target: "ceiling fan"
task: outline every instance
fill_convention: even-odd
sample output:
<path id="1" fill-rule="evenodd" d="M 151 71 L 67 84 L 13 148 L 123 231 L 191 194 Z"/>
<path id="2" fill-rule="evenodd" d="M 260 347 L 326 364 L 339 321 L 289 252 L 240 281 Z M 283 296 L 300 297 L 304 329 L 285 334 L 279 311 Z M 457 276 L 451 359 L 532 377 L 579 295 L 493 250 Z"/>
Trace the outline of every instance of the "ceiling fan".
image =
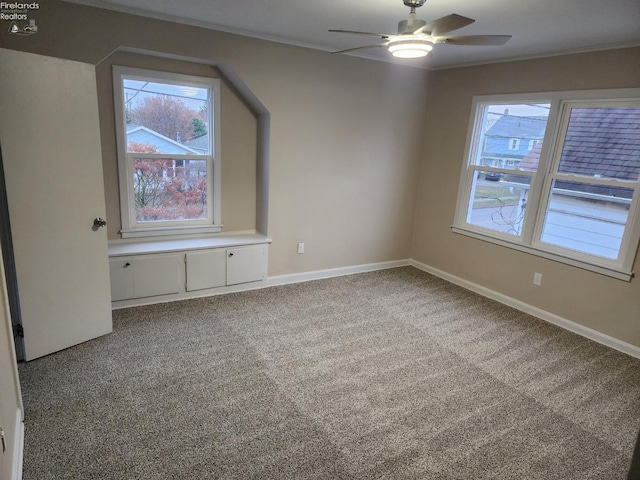
<path id="1" fill-rule="evenodd" d="M 510 39 L 512 35 L 478 35 L 456 36 L 444 36 L 442 35 L 474 23 L 474 19 L 455 14 L 451 14 L 433 21 L 427 24 L 426 21 L 416 18 L 416 8 L 421 7 L 427 0 L 403 0 L 403 3 L 411 9 L 408 19 L 398 22 L 398 34 L 384 34 L 344 30 L 328 30 L 332 32 L 345 33 L 378 37 L 386 41 L 382 43 L 337 51 L 332 53 L 343 53 L 372 48 L 387 47 L 389 52 L 396 57 L 403 58 L 417 58 L 425 56 L 430 53 L 434 46 L 438 44 L 467 45 L 489 46 L 494 45 L 503 45 Z"/>

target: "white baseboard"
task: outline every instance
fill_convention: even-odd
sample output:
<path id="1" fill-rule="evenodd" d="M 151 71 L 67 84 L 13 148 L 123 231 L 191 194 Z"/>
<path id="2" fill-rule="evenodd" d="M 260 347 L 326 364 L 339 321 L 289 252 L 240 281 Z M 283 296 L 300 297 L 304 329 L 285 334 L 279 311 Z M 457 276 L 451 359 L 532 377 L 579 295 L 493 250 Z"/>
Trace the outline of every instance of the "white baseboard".
<path id="1" fill-rule="evenodd" d="M 617 350 L 634 357 L 640 358 L 640 348 L 617 339 L 559 316 L 503 294 L 425 264 L 411 259 L 410 265 L 457 285 L 486 297 L 553 324 L 594 341 Z"/>
<path id="2" fill-rule="evenodd" d="M 374 271 L 412 265 L 412 261 L 408 259 L 391 261 L 344 267 L 283 275 L 269 277 L 267 280 L 267 286 L 272 286 L 281 285 L 304 282 L 315 280 Z"/>

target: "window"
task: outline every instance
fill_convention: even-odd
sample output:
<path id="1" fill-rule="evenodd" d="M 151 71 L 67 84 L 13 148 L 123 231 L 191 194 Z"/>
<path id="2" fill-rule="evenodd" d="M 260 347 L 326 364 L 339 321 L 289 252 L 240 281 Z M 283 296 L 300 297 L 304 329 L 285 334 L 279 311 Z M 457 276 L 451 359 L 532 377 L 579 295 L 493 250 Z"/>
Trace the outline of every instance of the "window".
<path id="1" fill-rule="evenodd" d="M 122 224 L 122 238 L 217 232 L 221 230 L 220 209 L 220 188 L 219 93 L 219 80 L 114 66 L 113 72 Z"/>
<path id="2" fill-rule="evenodd" d="M 509 146 L 509 150 L 518 150 L 520 145 L 520 139 L 514 138 L 513 137 L 510 141 Z"/>
<path id="3" fill-rule="evenodd" d="M 640 237 L 640 89 L 554 93 L 475 98 L 465 162 L 460 183 L 454 231 L 626 280 L 631 279 L 631 270 Z M 499 155 L 505 159 L 504 167 L 489 167 L 483 158 Z M 513 151 L 513 139 L 528 138 L 528 150 Z"/>

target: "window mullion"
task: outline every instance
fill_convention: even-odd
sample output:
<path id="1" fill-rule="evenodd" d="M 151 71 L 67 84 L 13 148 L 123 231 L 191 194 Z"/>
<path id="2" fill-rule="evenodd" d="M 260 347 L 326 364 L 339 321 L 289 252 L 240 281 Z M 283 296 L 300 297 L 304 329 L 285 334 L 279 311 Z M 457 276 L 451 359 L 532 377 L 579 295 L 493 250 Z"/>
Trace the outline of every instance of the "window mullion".
<path id="1" fill-rule="evenodd" d="M 531 218 L 527 219 L 526 240 L 528 245 L 535 245 L 539 239 L 546 212 L 547 204 L 552 184 L 551 173 L 556 170 L 559 159 L 561 148 L 568 119 L 565 123 L 562 108 L 562 102 L 558 97 L 550 101 L 550 111 L 545 133 L 544 140 L 539 162 L 536 180 L 532 186 L 531 197 Z"/>
<path id="2" fill-rule="evenodd" d="M 522 235 L 522 243 L 526 245 L 530 245 L 532 240 L 533 232 L 535 225 L 537 206 L 539 202 L 539 195 L 537 187 L 538 183 L 540 183 L 538 175 L 534 173 L 531 176 L 531 181 L 526 202 L 525 214 L 523 220 Z"/>
<path id="3" fill-rule="evenodd" d="M 537 234 L 537 227 L 544 212 L 542 209 L 543 200 L 547 190 L 547 175 L 552 163 L 550 160 L 558 131 L 557 125 L 560 120 L 560 102 L 558 99 L 550 100 L 550 108 L 546 126 L 537 170 L 532 177 L 531 188 L 529 192 L 529 197 L 527 201 L 527 209 L 523 223 L 523 229 L 522 236 L 524 245 L 533 245 Z"/>

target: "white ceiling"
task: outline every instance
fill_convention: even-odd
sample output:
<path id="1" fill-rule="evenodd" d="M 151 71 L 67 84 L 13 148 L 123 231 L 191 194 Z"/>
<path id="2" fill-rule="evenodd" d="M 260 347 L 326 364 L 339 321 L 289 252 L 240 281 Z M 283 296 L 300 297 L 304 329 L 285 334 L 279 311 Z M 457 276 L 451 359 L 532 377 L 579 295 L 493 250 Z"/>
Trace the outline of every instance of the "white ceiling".
<path id="1" fill-rule="evenodd" d="M 437 45 L 431 57 L 415 60 L 395 60 L 383 47 L 356 52 L 352 55 L 386 61 L 395 61 L 432 69 L 593 50 L 640 45 L 640 0 L 427 0 L 424 6 L 417 10 L 418 17 L 428 22 L 449 14 L 454 13 L 475 19 L 475 23 L 452 33 L 456 35 L 497 34 L 514 36 L 506 45 L 487 47 L 447 45 Z M 328 29 L 341 29 L 393 34 L 397 32 L 397 23 L 407 18 L 410 9 L 399 0 L 108 0 L 67 0 L 73 2 L 180 22 L 265 39 L 327 51 L 332 51 L 378 43 L 378 38 L 327 32 Z"/>

